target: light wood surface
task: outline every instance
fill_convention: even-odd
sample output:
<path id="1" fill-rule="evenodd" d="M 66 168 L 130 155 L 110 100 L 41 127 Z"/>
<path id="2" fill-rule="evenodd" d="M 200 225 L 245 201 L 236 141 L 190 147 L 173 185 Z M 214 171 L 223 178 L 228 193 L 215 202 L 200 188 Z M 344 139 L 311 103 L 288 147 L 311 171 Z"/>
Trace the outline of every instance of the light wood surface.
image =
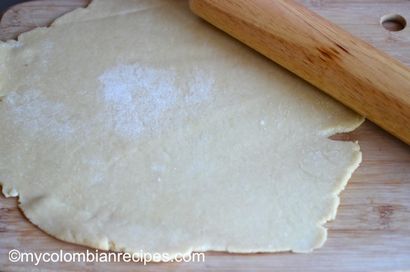
<path id="1" fill-rule="evenodd" d="M 105 264 L 42 264 L 36 267 L 31 264 L 11 264 L 8 260 L 8 250 L 15 248 L 25 251 L 46 252 L 57 252 L 61 249 L 72 252 L 83 252 L 86 248 L 61 242 L 47 235 L 26 220 L 17 207 L 17 200 L 0 197 L 0 271 L 54 271 L 58 269 L 64 271 L 152 271 L 410 271 L 410 147 L 397 140 L 368 121 L 354 132 L 333 137 L 340 140 L 359 140 L 363 153 L 363 163 L 355 173 L 341 197 L 341 203 L 336 220 L 327 224 L 329 228 L 329 238 L 324 247 L 311 254 L 293 254 L 289 253 L 240 255 L 241 254 L 206 253 L 206 263 L 174 263 L 142 265 L 129 263 Z M 400 32 L 388 32 L 378 23 L 382 15 L 393 13 L 399 13 L 410 20 L 410 0 L 299 0 L 305 5 L 354 34 L 361 37 L 380 49 L 394 56 L 410 66 L 410 27 Z M 36 26 L 47 24 L 55 17 L 75 7 L 87 4 L 88 0 L 47 0 L 28 3 L 15 8 L 6 13 L 0 24 L 0 39 L 15 37 L 16 34 Z"/>
<path id="2" fill-rule="evenodd" d="M 217 27 L 294 73 L 367 118 L 410 145 L 410 68 L 339 27 L 331 23 L 294 0 L 251 0 L 190 0 L 190 6 L 193 12 L 213 25 Z"/>

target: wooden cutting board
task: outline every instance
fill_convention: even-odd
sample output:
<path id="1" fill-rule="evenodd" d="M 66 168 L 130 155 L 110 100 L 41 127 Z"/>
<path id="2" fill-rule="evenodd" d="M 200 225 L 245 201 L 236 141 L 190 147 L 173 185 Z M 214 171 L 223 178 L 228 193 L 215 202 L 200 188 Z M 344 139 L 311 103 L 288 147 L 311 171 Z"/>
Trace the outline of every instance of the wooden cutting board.
<path id="1" fill-rule="evenodd" d="M 29 252 L 57 252 L 62 249 L 68 252 L 84 252 L 84 247 L 63 243 L 49 236 L 28 222 L 18 209 L 16 199 L 6 199 L 0 196 L 0 271 L 25 271 L 37 269 L 44 271 L 64 270 L 69 271 L 103 271 L 108 270 L 131 271 L 172 271 L 176 270 L 185 271 L 337 271 L 410 271 L 410 147 L 390 136 L 369 122 L 365 122 L 361 127 L 354 132 L 332 137 L 339 140 L 359 140 L 363 153 L 363 163 L 355 173 L 341 197 L 341 203 L 336 220 L 327 224 L 329 228 L 329 238 L 325 246 L 311 254 L 294 254 L 290 253 L 241 255 L 211 252 L 206 254 L 206 263 L 167 263 L 146 265 L 129 263 L 108 264 L 42 264 L 36 267 L 31 264 L 13 264 L 8 261 L 8 251 L 14 248 Z M 399 32 L 389 32 L 380 25 L 381 16 L 388 14 L 400 14 L 410 22 L 410 0 L 298 0 L 308 7 L 405 63 L 410 66 L 410 26 Z M 77 7 L 86 5 L 89 0 L 44 0 L 26 3 L 14 7 L 4 14 L 0 24 L 0 40 L 14 38 L 17 34 L 35 27 L 47 25 L 55 18 Z M 410 124 L 402 124 L 405 128 L 410 129 Z"/>

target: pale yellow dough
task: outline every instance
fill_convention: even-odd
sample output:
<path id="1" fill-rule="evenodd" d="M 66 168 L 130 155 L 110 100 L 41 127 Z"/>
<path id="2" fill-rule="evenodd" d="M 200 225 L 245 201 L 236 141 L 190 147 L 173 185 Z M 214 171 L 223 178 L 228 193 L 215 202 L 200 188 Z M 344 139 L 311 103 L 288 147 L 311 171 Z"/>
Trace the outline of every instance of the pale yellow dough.
<path id="1" fill-rule="evenodd" d="M 62 240 L 104 249 L 132 252 L 167 253 L 173 256 L 178 253 L 188 254 L 192 251 L 267 252 L 285 251 L 308 252 L 324 243 L 327 233 L 323 225 L 327 220 L 334 219 L 339 201 L 338 195 L 361 160 L 361 154 L 357 143 L 331 141 L 327 137 L 335 133 L 350 131 L 357 127 L 363 119 L 291 74 L 191 14 L 185 1 L 96 0 L 86 9 L 79 9 L 59 19 L 49 28 L 39 28 L 20 36 L 18 41 L 11 41 L 0 44 L 0 145 L 0 178 L 5 196 L 19 196 L 21 208 L 29 220 L 48 233 Z"/>

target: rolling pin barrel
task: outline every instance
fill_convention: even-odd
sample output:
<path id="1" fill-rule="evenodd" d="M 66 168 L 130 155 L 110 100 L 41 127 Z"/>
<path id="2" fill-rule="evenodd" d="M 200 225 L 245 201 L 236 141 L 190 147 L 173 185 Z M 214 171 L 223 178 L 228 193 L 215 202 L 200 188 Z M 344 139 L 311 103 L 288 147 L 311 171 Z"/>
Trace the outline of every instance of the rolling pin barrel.
<path id="1" fill-rule="evenodd" d="M 191 11 L 204 19 L 312 84 L 405 142 L 410 145 L 410 68 L 345 31 L 292 0 L 190 0 Z"/>

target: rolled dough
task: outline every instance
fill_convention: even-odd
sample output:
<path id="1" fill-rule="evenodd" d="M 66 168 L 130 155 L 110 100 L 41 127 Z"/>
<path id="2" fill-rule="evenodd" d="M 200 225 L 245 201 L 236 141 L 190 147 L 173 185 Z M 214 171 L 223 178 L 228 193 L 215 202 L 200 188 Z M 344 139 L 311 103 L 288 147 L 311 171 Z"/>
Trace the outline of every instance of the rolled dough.
<path id="1" fill-rule="evenodd" d="M 29 220 L 48 233 L 62 240 L 98 248 L 118 251 L 178 254 L 188 254 L 193 251 L 266 252 L 286 251 L 307 252 L 324 244 L 327 233 L 323 225 L 327 220 L 334 219 L 339 202 L 338 196 L 361 160 L 358 143 L 330 141 L 329 135 L 353 130 L 364 120 L 293 75 L 192 15 L 185 1 L 139 0 L 95 0 L 88 8 L 77 10 L 60 18 L 50 28 L 39 28 L 20 36 L 19 40 L 0 43 L 0 154 L 0 178 L 5 196 L 19 196 L 20 206 Z"/>

